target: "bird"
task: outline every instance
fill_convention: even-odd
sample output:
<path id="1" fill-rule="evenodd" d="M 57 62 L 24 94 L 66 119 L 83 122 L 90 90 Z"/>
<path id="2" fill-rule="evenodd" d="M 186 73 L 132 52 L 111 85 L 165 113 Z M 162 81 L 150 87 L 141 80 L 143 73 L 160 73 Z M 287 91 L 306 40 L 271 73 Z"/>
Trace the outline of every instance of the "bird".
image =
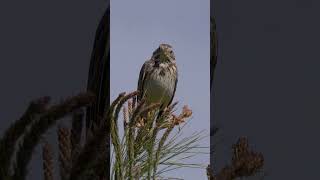
<path id="1" fill-rule="evenodd" d="M 149 60 L 145 61 L 141 68 L 138 81 L 138 89 L 137 87 L 139 93 L 137 97 L 138 104 L 143 98 L 146 105 L 150 105 L 154 103 L 159 103 L 160 107 L 158 117 L 162 114 L 163 110 L 171 104 L 173 100 L 176 91 L 178 80 L 178 70 L 177 68 L 175 54 L 174 54 L 172 46 L 168 44 L 160 44 L 158 48 L 153 52 L 152 56 Z"/>

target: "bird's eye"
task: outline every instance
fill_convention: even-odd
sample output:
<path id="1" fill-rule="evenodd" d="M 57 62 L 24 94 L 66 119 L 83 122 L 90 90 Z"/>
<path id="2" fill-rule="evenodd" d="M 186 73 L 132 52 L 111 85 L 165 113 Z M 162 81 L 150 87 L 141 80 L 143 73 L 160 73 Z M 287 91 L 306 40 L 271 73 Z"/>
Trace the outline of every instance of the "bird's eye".
<path id="1" fill-rule="evenodd" d="M 170 54 L 173 54 L 173 51 L 171 49 Z"/>

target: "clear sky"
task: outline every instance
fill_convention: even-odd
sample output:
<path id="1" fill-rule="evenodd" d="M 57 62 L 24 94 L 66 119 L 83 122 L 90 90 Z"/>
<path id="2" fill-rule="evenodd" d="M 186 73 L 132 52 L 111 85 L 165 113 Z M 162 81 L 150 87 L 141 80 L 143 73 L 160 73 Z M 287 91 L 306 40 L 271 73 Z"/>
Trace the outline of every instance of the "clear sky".
<path id="1" fill-rule="evenodd" d="M 210 12 L 209 5 L 209 0 L 193 1 L 195 0 L 164 0 L 160 1 L 140 0 L 136 1 L 128 0 L 111 0 L 111 83 L 111 100 L 114 100 L 119 93 L 124 91 L 129 92 L 136 90 L 140 68 L 145 61 L 151 57 L 153 51 L 162 43 L 167 43 L 173 45 L 179 72 L 179 80 L 174 101 L 179 101 L 178 111 L 184 105 L 188 105 L 193 111 L 193 117 L 185 131 L 185 136 L 189 136 L 194 132 L 204 130 L 209 134 L 210 105 L 209 76 L 210 69 L 209 64 L 209 55 L 210 51 L 209 32 L 210 28 L 209 23 Z M 170 173 L 170 175 L 186 179 L 206 179 L 206 174 L 205 170 L 188 168 Z M 201 155 L 191 161 L 209 164 L 209 155 Z M 200 144 L 209 147 L 209 137 Z"/>

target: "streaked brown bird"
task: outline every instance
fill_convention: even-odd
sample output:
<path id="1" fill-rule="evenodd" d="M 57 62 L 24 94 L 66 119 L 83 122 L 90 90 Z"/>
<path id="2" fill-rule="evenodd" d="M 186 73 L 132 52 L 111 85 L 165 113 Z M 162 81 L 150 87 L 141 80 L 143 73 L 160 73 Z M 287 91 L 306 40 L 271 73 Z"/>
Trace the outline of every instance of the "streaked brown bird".
<path id="1" fill-rule="evenodd" d="M 139 79 L 138 84 L 138 91 L 140 92 L 137 99 L 139 103 L 143 97 L 145 100 L 147 105 L 154 103 L 160 103 L 160 113 L 168 106 L 170 105 L 174 97 L 176 90 L 178 79 L 178 72 L 175 57 L 173 50 L 171 45 L 166 44 L 161 44 L 153 53 L 151 59 L 146 61 L 143 65 L 140 71 Z"/>

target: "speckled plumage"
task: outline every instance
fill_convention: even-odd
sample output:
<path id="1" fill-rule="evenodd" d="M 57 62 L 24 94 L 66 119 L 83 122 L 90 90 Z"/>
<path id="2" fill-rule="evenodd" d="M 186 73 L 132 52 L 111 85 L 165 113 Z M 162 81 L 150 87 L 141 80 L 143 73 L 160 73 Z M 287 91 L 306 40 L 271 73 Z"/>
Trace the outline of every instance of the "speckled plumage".
<path id="1" fill-rule="evenodd" d="M 178 80 L 178 72 L 177 67 L 175 61 L 175 57 L 171 46 L 167 44 L 161 44 L 158 49 L 155 50 L 150 60 L 147 60 L 143 65 L 140 72 L 138 84 L 138 89 L 140 93 L 138 97 L 138 102 L 144 97 L 147 104 L 156 103 L 160 103 L 162 109 L 170 105 L 174 97 Z"/>

